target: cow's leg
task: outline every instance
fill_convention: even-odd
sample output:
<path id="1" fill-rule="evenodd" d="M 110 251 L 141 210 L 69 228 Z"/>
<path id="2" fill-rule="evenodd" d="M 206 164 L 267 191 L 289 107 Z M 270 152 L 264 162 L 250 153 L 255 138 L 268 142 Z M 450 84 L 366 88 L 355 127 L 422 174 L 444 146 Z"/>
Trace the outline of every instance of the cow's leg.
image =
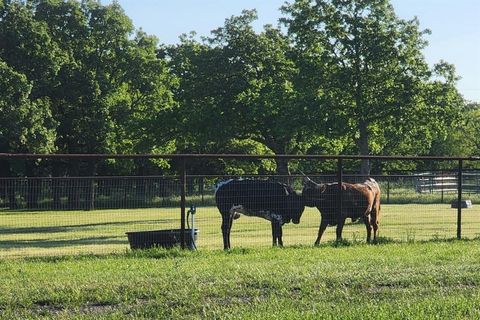
<path id="1" fill-rule="evenodd" d="M 377 198 L 377 199 L 374 212 L 375 213 L 374 218 L 374 226 L 373 224 L 374 232 L 374 240 L 376 241 L 377 239 L 379 226 L 381 214 L 380 211 L 381 204 L 380 206 L 380 199 L 378 195 Z"/>
<path id="2" fill-rule="evenodd" d="M 273 246 L 283 246 L 282 233 L 282 227 L 279 221 L 278 221 L 274 219 L 271 221 L 272 231 Z"/>
<path id="3" fill-rule="evenodd" d="M 233 215 L 230 213 L 223 214 L 222 212 L 222 226 L 221 226 L 223 238 L 224 250 L 226 250 L 230 249 L 230 233 L 232 225 L 233 219 Z"/>
<path id="4" fill-rule="evenodd" d="M 345 222 L 345 218 L 341 219 L 339 219 L 336 229 L 336 241 L 338 241 L 342 240 L 342 235 L 343 227 Z"/>
<path id="5" fill-rule="evenodd" d="M 279 224 L 278 229 L 278 245 L 282 247 L 283 247 L 283 238 L 282 240 L 283 233 L 282 226 L 283 225 Z"/>
<path id="6" fill-rule="evenodd" d="M 364 222 L 366 227 L 367 235 L 367 242 L 368 244 L 371 240 L 371 235 L 372 227 L 370 221 L 370 216 L 365 216 L 367 217 L 363 217 Z"/>
<path id="7" fill-rule="evenodd" d="M 379 222 L 378 217 L 378 211 L 372 213 L 372 214 L 370 223 L 373 228 L 374 242 L 376 242 L 378 233 L 378 226 Z"/>
<path id="8" fill-rule="evenodd" d="M 276 246 L 277 242 L 277 234 L 276 225 L 274 220 L 271 221 L 272 235 L 272 246 Z"/>
<path id="9" fill-rule="evenodd" d="M 314 244 L 316 246 L 320 244 L 320 241 L 322 236 L 328 225 L 327 223 L 322 220 L 324 219 L 322 219 L 320 224 L 317 238 Z"/>

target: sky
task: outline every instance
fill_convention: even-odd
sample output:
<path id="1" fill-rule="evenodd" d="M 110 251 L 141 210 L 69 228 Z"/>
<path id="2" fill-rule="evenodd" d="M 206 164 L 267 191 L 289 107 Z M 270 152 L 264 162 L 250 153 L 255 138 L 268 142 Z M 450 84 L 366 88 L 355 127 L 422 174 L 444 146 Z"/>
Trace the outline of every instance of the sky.
<path id="1" fill-rule="evenodd" d="M 457 73 L 462 79 L 458 83 L 457 87 L 461 93 L 467 100 L 480 102 L 480 0 L 391 0 L 397 14 L 400 18 L 409 19 L 417 16 L 422 29 L 429 28 L 433 34 L 425 36 L 430 45 L 423 52 L 430 66 L 442 59 L 455 65 Z M 180 34 L 195 31 L 200 37 L 209 35 L 210 31 L 223 25 L 226 18 L 240 14 L 243 9 L 257 9 L 259 18 L 255 26 L 260 30 L 263 25 L 268 24 L 276 25 L 281 14 L 278 9 L 284 4 L 285 0 L 117 0 L 120 4 L 132 21 L 137 29 L 141 28 L 149 34 L 157 36 L 161 43 L 168 44 L 178 43 Z M 105 5 L 112 0 L 102 0 Z"/>

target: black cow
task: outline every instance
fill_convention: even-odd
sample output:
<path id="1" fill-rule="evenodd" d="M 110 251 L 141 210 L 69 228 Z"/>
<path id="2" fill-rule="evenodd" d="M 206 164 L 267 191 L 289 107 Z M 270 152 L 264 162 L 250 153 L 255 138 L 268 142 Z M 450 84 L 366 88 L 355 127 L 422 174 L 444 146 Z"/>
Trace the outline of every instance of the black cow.
<path id="1" fill-rule="evenodd" d="M 289 186 L 284 184 L 262 180 L 237 180 L 233 179 L 220 183 L 217 187 L 215 194 L 216 205 L 222 216 L 222 229 L 224 249 L 230 249 L 230 233 L 233 220 L 239 218 L 241 214 L 260 217 L 271 221 L 273 242 L 273 245 L 283 246 L 282 235 L 282 225 L 291 221 L 295 224 L 298 224 L 304 209 L 302 198 Z"/>
<path id="2" fill-rule="evenodd" d="M 321 215 L 321 221 L 315 245 L 318 245 L 323 234 L 327 226 L 337 226 L 336 231 L 336 235 L 337 241 L 341 239 L 343 228 L 346 218 L 350 218 L 354 221 L 362 218 L 367 230 L 367 242 L 370 242 L 372 228 L 374 232 L 374 240 L 376 240 L 380 215 L 380 187 L 374 179 L 368 178 L 365 182 L 353 184 L 347 183 L 342 183 L 341 199 L 342 211 L 338 213 L 339 195 L 339 183 L 317 184 L 307 177 L 304 181 L 304 187 L 302 194 L 305 205 L 311 207 L 317 207 Z"/>

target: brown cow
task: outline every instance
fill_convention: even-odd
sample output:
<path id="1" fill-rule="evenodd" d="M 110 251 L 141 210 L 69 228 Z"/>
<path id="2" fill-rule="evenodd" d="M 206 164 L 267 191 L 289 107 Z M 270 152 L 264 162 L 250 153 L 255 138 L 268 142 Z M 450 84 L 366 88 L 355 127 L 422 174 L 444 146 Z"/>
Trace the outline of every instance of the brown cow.
<path id="1" fill-rule="evenodd" d="M 341 195 L 342 203 L 342 209 L 341 213 L 338 212 L 339 196 L 339 188 L 338 183 L 318 184 L 308 178 L 305 178 L 302 194 L 305 205 L 311 207 L 317 207 L 321 215 L 321 221 L 315 245 L 318 245 L 323 234 L 327 226 L 332 226 L 336 225 L 336 239 L 341 241 L 342 235 L 342 230 L 346 219 L 350 218 L 354 221 L 360 219 L 364 221 L 367 231 L 367 242 L 370 242 L 372 228 L 374 232 L 374 242 L 377 237 L 378 226 L 380 218 L 380 188 L 376 181 L 369 177 L 365 182 L 356 184 L 342 183 L 342 190 Z"/>

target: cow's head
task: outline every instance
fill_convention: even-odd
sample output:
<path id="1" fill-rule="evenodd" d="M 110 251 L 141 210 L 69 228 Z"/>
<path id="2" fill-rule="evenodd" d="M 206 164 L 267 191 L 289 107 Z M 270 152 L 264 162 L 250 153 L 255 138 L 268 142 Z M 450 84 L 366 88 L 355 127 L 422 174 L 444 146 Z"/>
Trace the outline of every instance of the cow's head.
<path id="1" fill-rule="evenodd" d="M 291 188 L 287 186 L 288 190 L 288 200 L 287 205 L 288 209 L 288 213 L 284 218 L 284 222 L 287 223 L 292 222 L 295 224 L 299 224 L 300 222 L 301 217 L 304 211 L 305 206 L 303 202 L 303 197 Z"/>
<path id="2" fill-rule="evenodd" d="M 295 192 L 295 207 L 294 213 L 292 216 L 292 222 L 295 224 L 299 224 L 300 222 L 301 217 L 304 211 L 305 206 L 303 202 L 303 197 Z"/>
<path id="3" fill-rule="evenodd" d="M 318 184 L 313 181 L 310 178 L 306 177 L 304 179 L 304 187 L 302 192 L 302 196 L 304 204 L 305 205 L 310 207 L 314 207 L 318 206 L 321 201 L 325 200 L 325 196 L 326 184 Z"/>

